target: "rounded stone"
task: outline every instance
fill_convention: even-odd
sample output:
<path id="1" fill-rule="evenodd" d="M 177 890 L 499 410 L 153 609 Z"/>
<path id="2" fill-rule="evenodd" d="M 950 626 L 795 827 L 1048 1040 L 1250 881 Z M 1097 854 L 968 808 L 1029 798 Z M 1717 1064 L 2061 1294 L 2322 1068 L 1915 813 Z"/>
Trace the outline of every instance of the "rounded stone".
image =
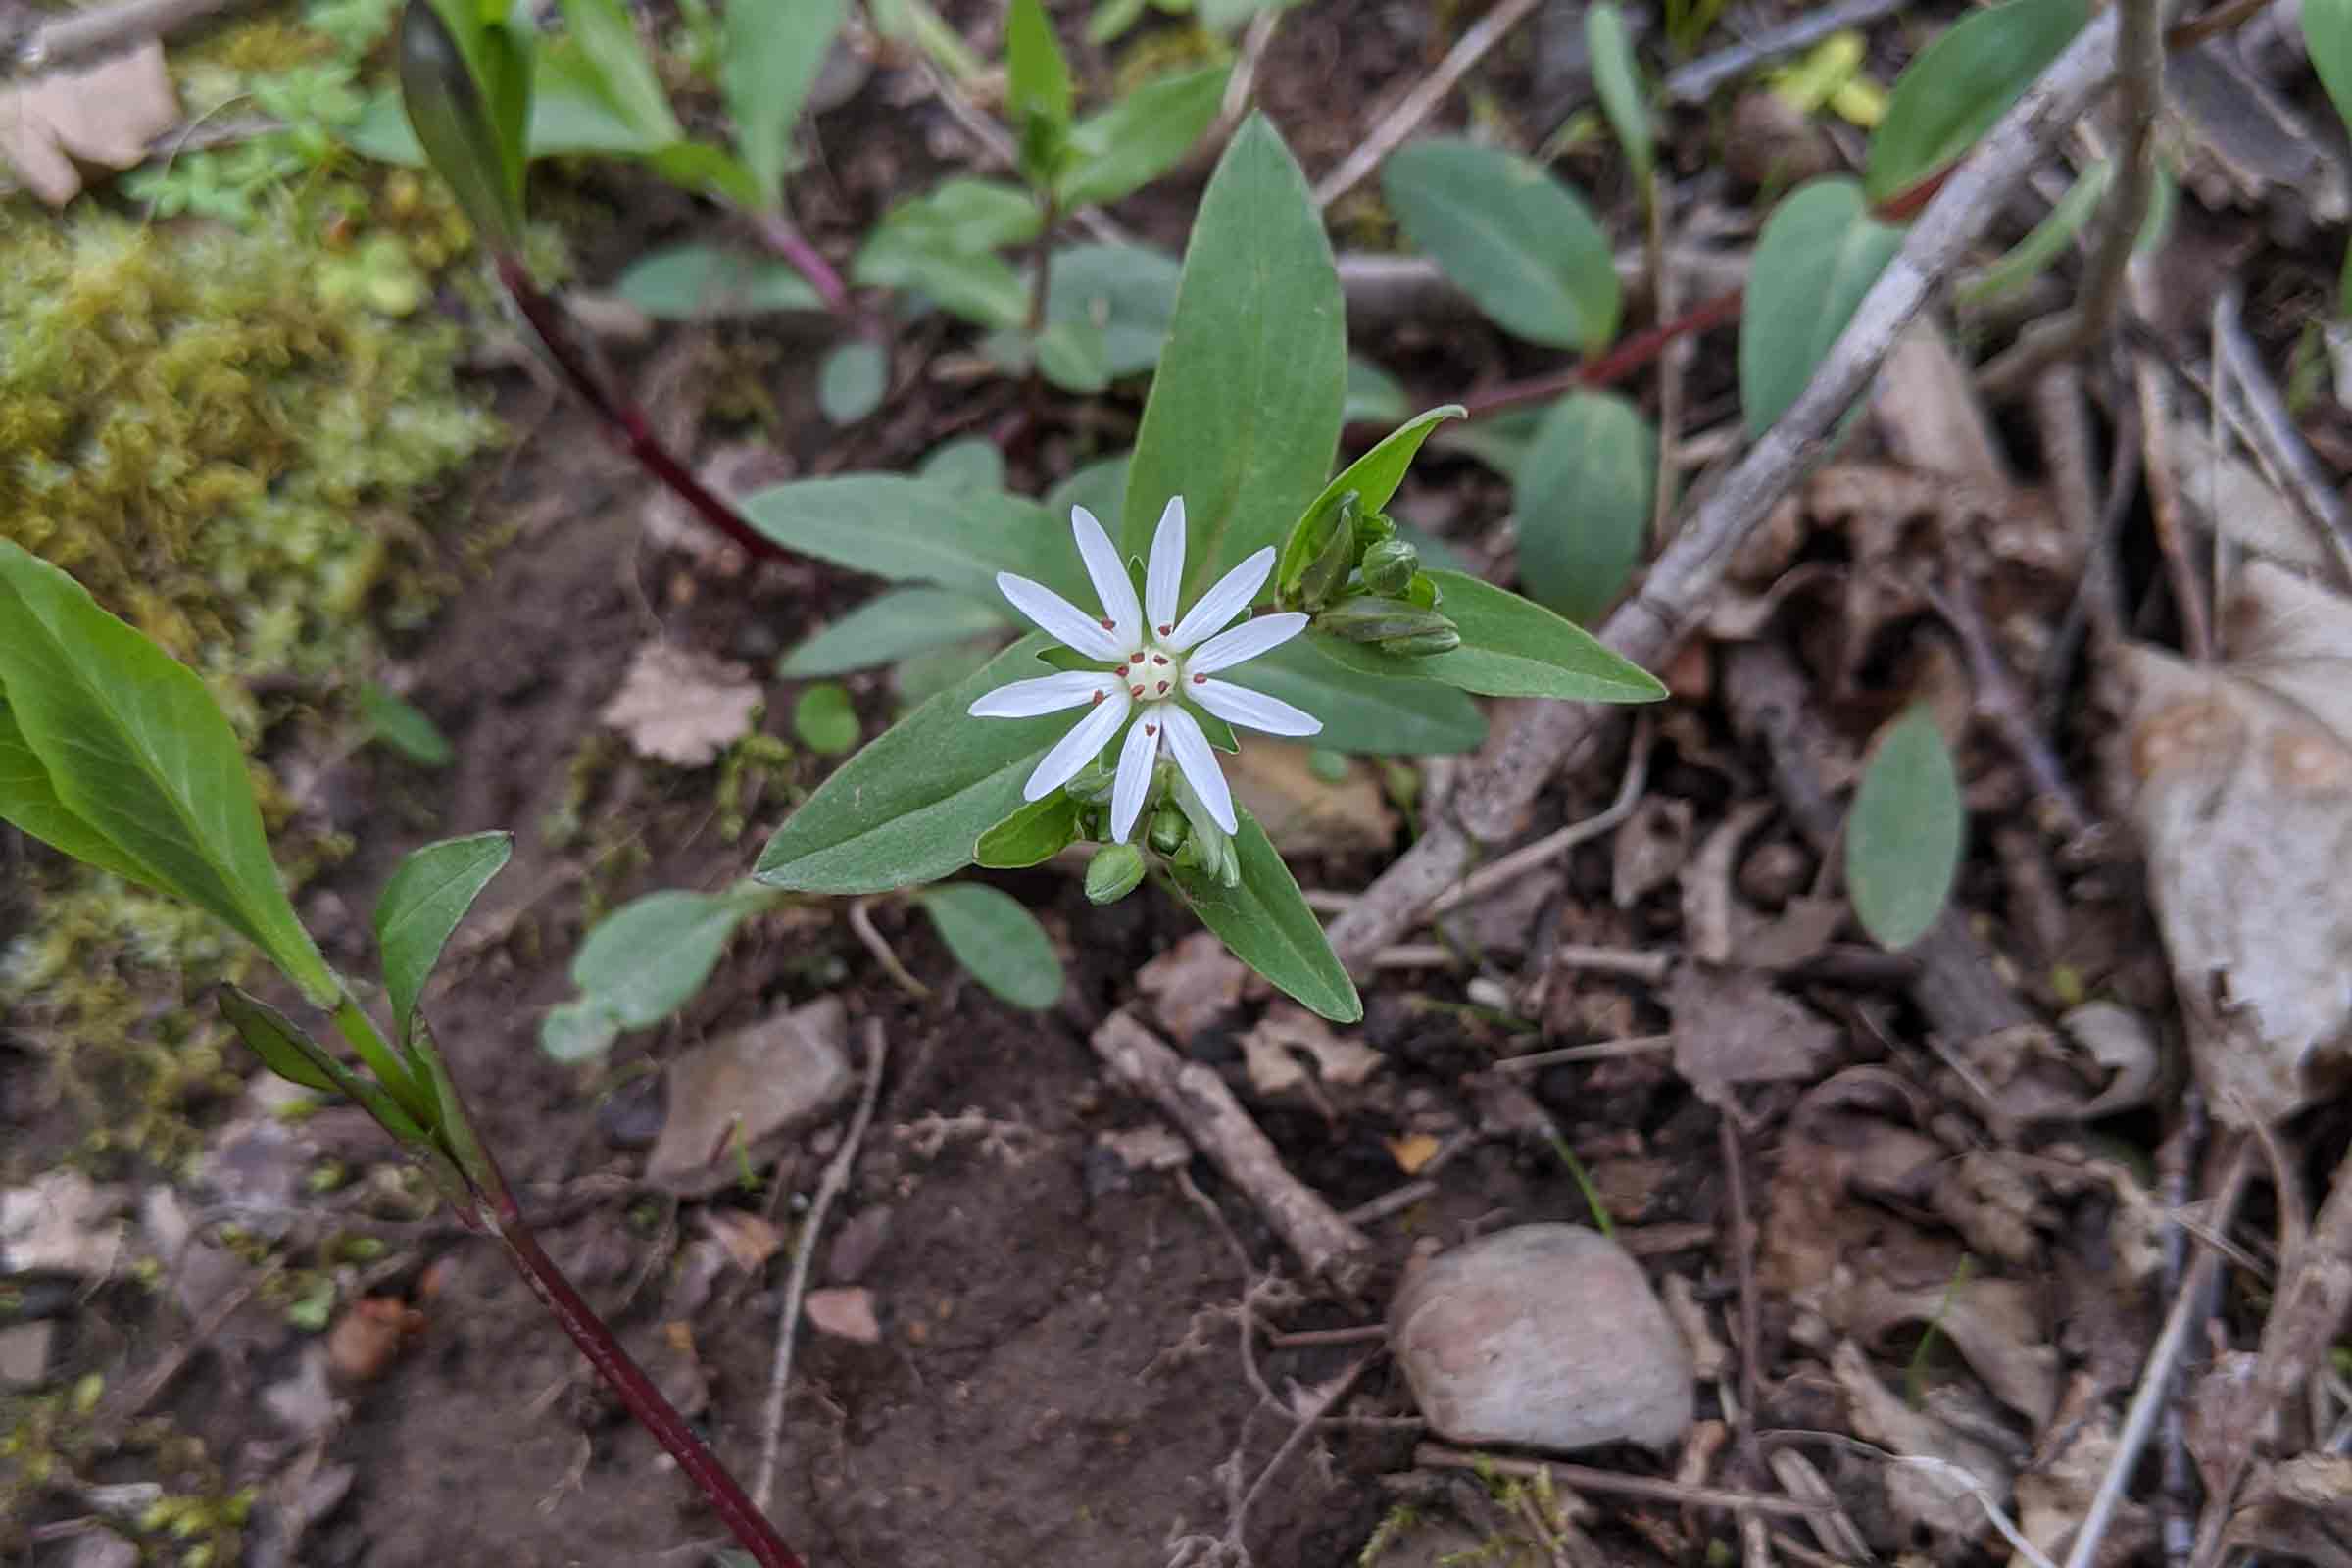
<path id="1" fill-rule="evenodd" d="M 1503 1443 L 1572 1450 L 1624 1440 L 1658 1449 L 1678 1439 L 1693 1418 L 1693 1376 L 1688 1347 L 1630 1253 L 1588 1227 L 1536 1223 L 1498 1232 L 1430 1260 L 1407 1274 L 1390 1312 L 1391 1344 L 1431 1428 L 1456 1442 L 1474 1445 Z"/>

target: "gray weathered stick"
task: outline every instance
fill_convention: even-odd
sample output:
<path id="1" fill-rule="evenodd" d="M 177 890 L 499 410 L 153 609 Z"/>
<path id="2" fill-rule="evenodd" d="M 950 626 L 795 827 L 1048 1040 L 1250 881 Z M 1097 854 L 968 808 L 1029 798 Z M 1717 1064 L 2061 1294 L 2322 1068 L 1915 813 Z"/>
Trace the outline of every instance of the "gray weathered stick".
<path id="1" fill-rule="evenodd" d="M 1645 666 L 1657 663 L 1695 620 L 1737 548 L 1823 454 L 1838 420 L 1865 390 L 1897 338 L 1988 224 L 2006 195 L 2109 81 L 2116 58 L 2116 15 L 2111 9 L 2094 21 L 1984 139 L 1931 203 L 1797 401 L 1697 507 L 1654 564 L 1638 594 L 1608 618 L 1601 639 L 1618 653 Z M 1478 842 L 1494 843 L 1515 834 L 1534 796 L 1563 764 L 1577 760 L 1604 732 L 1615 710 L 1598 705 L 1548 703 L 1526 707 L 1500 730 L 1463 779 L 1450 815 L 1385 872 L 1330 930 L 1342 960 L 1356 971 L 1417 922 L 1433 901 L 1465 872 Z"/>

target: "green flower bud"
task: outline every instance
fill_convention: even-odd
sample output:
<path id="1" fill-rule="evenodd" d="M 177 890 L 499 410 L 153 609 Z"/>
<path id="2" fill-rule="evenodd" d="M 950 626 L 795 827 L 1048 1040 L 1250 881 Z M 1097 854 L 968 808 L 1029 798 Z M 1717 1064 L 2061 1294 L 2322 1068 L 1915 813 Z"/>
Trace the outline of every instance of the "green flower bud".
<path id="1" fill-rule="evenodd" d="M 1441 614 L 1398 599 L 1368 596 L 1348 599 L 1315 616 L 1314 627 L 1350 641 L 1377 644 L 1442 630 L 1453 631 L 1453 624 Z"/>
<path id="2" fill-rule="evenodd" d="M 1396 525 L 1385 513 L 1374 511 L 1362 514 L 1355 519 L 1354 530 L 1355 540 L 1359 553 L 1369 550 L 1378 545 L 1392 541 L 1396 537 Z"/>
<path id="3" fill-rule="evenodd" d="M 1372 545 L 1363 555 L 1360 567 L 1365 587 L 1374 595 L 1396 598 L 1405 594 L 1419 569 L 1418 554 L 1414 547 L 1400 540 L 1391 539 Z"/>
<path id="4" fill-rule="evenodd" d="M 1337 502 L 1337 517 L 1323 546 L 1305 569 L 1298 586 L 1298 605 L 1310 612 L 1323 608 L 1345 581 L 1355 557 L 1354 517 L 1357 501 L 1355 492 L 1349 491 Z"/>
<path id="5" fill-rule="evenodd" d="M 1445 627 L 1382 641 L 1377 645 L 1382 652 L 1401 657 L 1426 657 L 1450 652 L 1459 647 L 1461 640 L 1458 630 L 1449 624 Z"/>
<path id="6" fill-rule="evenodd" d="M 1148 839 L 1153 849 L 1163 855 L 1175 855 L 1183 846 L 1187 837 L 1187 823 L 1183 813 L 1172 807 L 1163 806 L 1153 815 L 1149 826 Z"/>
<path id="7" fill-rule="evenodd" d="M 1443 603 L 1443 596 L 1434 579 L 1424 571 L 1416 571 L 1402 595 L 1405 601 L 1424 611 L 1436 610 Z"/>
<path id="8" fill-rule="evenodd" d="M 1116 843 L 1102 847 L 1090 862 L 1085 879 L 1085 892 L 1091 903 L 1100 906 L 1114 903 L 1131 893 L 1144 880 L 1146 864 L 1143 853 L 1131 844 Z"/>

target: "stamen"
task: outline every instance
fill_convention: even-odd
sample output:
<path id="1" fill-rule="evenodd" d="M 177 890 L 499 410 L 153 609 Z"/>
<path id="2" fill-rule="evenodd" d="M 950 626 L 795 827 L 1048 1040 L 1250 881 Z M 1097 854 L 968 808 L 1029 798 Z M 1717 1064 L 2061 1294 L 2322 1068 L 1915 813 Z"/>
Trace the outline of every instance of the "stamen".
<path id="1" fill-rule="evenodd" d="M 1129 666 L 1124 662 L 1114 669 L 1113 673 L 1115 677 L 1123 678 L 1127 675 Z"/>
<path id="2" fill-rule="evenodd" d="M 1205 684 L 1209 677 L 1203 673 L 1193 675 L 1192 680 L 1194 684 L 1199 685 Z"/>
<path id="3" fill-rule="evenodd" d="M 1143 699 L 1146 695 L 1146 688 L 1141 684 L 1132 686 L 1131 691 L 1132 696 L 1138 699 Z"/>
<path id="4" fill-rule="evenodd" d="M 1158 695 L 1164 696 L 1170 689 L 1171 683 L 1165 679 L 1158 681 L 1156 689 Z"/>
<path id="5" fill-rule="evenodd" d="M 1145 732 L 1148 737 L 1155 736 L 1158 731 L 1158 727 L 1154 724 L 1147 723 L 1145 727 Z"/>
<path id="6" fill-rule="evenodd" d="M 1115 619 L 1105 616 L 1100 619 L 1100 625 L 1106 630 L 1114 630 L 1116 626 Z"/>
<path id="7" fill-rule="evenodd" d="M 1161 665 L 1166 665 L 1169 662 L 1168 658 L 1163 655 L 1153 655 L 1152 661 L 1154 664 Z"/>
<path id="8" fill-rule="evenodd" d="M 1098 689 L 1093 693 L 1092 704 L 1099 704 L 1104 699 L 1105 695 L 1104 691 Z"/>
<path id="9" fill-rule="evenodd" d="M 1172 623 L 1163 623 L 1156 628 L 1159 634 L 1164 637 L 1172 634 Z"/>

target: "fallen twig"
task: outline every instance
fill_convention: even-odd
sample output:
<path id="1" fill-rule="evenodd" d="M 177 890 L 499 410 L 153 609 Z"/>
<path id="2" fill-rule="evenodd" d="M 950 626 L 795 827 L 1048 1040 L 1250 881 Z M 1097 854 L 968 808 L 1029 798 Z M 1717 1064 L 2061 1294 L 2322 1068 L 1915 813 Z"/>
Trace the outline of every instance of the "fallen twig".
<path id="1" fill-rule="evenodd" d="M 870 910 L 871 900 L 866 898 L 853 899 L 848 906 L 848 919 L 854 934 L 897 986 L 907 995 L 917 1000 L 927 1000 L 931 994 L 929 987 L 907 970 L 873 923 Z"/>
<path id="2" fill-rule="evenodd" d="M 2271 479 L 2300 511 L 2334 557 L 2345 579 L 2352 582 L 2352 524 L 2348 522 L 2342 498 L 2325 478 L 2242 322 L 2242 287 L 2233 279 L 2225 284 L 2216 301 L 2218 354 L 2217 381 L 2225 372 L 2245 406 L 2242 419 L 2230 400 L 2217 399 L 2224 413 L 2252 449 Z"/>
<path id="3" fill-rule="evenodd" d="M 1629 1496 L 1685 1506 L 1785 1517 L 1811 1517 L 1835 1507 L 1757 1493 L 1620 1474 L 1572 1463 L 1524 1460 L 1452 1448 L 1425 1442 L 1414 1449 L 1414 1464 L 1425 1468 L 1468 1470 L 1533 1478 L 1547 1475 L 1558 1486 L 1584 1492 Z"/>
<path id="4" fill-rule="evenodd" d="M 1842 0 L 1837 4 L 1821 7 L 1784 24 L 1762 30 L 1746 40 L 1675 69 L 1664 79 L 1663 96 L 1670 105 L 1689 106 L 1704 103 L 1725 81 L 1807 48 L 1838 31 L 1858 27 L 1902 9 L 1909 0 Z"/>
<path id="5" fill-rule="evenodd" d="M 45 71 L 95 54 L 131 47 L 151 38 L 159 39 L 235 4 L 240 0 L 122 0 L 119 4 L 88 8 L 49 19 L 39 19 L 0 34 L 0 47 L 18 69 Z M 6 67 L 0 67 L 0 79 L 13 73 Z"/>
<path id="6" fill-rule="evenodd" d="M 1410 90 L 1347 158 L 1313 189 L 1312 199 L 1318 211 L 1326 208 L 1363 179 L 1430 116 L 1465 74 L 1490 52 L 1510 30 L 1538 9 L 1542 0 L 1502 0 L 1461 35 L 1429 76 Z"/>
<path id="7" fill-rule="evenodd" d="M 1620 789 L 1611 805 L 1598 813 L 1567 825 L 1486 865 L 1438 900 L 1430 908 L 1433 916 L 1486 897 L 1517 879 L 1557 860 L 1575 847 L 1612 831 L 1631 815 L 1645 792 L 1654 724 L 1645 713 L 1638 718 Z"/>
<path id="8" fill-rule="evenodd" d="M 2171 398 L 2165 370 L 2146 353 L 2133 353 L 2132 369 L 2144 450 L 2144 472 L 2153 526 L 2181 626 L 2183 651 L 2191 661 L 2202 664 L 2213 657 L 2214 641 L 2206 591 L 2192 556 L 2179 489 L 2169 454 L 2171 431 Z"/>
<path id="9" fill-rule="evenodd" d="M 2055 818 L 2055 824 L 2069 839 L 2087 831 L 2094 821 L 2086 804 L 2073 786 L 2036 718 L 2034 710 L 1996 645 L 1965 569 L 1955 569 L 1942 584 L 1925 583 L 1919 589 L 1958 639 L 1970 673 L 1975 712 L 1997 734 L 2028 774 L 2040 805 Z"/>
<path id="10" fill-rule="evenodd" d="M 1929 205 L 1798 399 L 1697 507 L 1650 569 L 1640 591 L 1607 619 L 1601 637 L 1615 652 L 1644 665 L 1659 662 L 1695 620 L 1737 548 L 1825 452 L 1834 428 L 1928 298 L 1982 233 L 2012 187 L 2109 81 L 2117 43 L 2113 12 L 2094 19 L 2044 75 L 1998 123 Z M 1476 846 L 1514 835 L 1534 795 L 1564 766 L 1583 761 L 1613 720 L 1612 710 L 1598 705 L 1543 704 L 1522 710 L 1466 773 L 1451 809 L 1379 878 L 1329 933 L 1342 961 L 1355 968 L 1398 937 L 1469 867 Z"/>

